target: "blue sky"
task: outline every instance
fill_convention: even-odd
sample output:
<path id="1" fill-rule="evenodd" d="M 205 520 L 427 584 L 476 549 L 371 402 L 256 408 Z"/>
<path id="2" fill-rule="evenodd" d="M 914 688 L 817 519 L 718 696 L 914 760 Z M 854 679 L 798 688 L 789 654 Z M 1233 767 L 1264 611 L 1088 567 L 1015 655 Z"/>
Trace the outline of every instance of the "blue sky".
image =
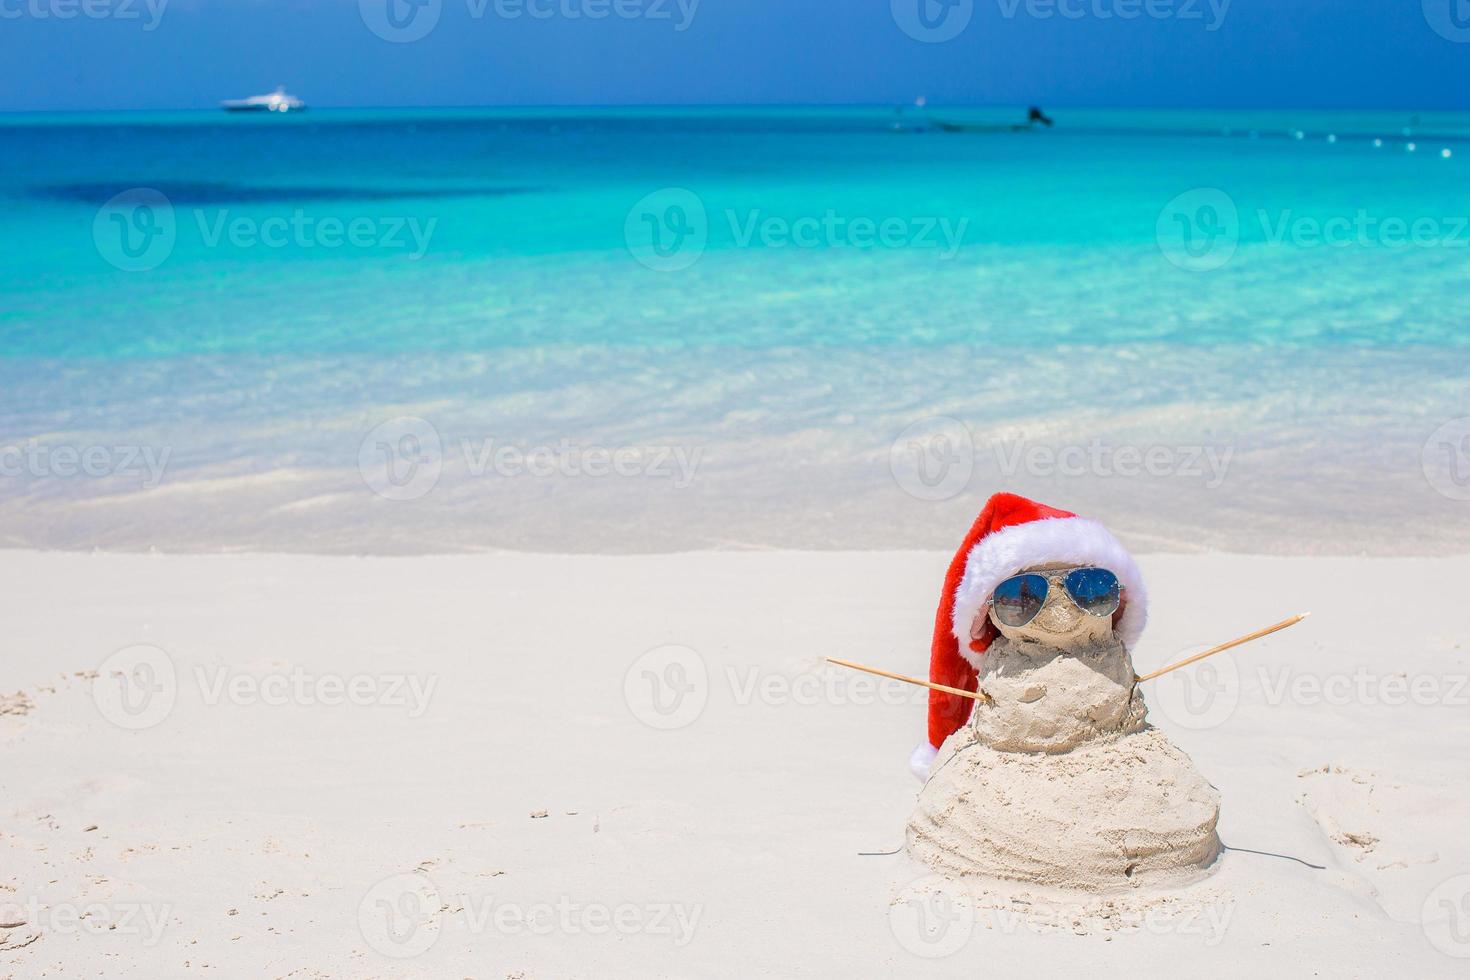
<path id="1" fill-rule="evenodd" d="M 204 107 L 283 84 L 317 106 L 898 103 L 924 94 L 934 104 L 1001 104 L 1252 107 L 1458 108 L 1470 106 L 1470 0 L 0 0 L 0 110 Z"/>

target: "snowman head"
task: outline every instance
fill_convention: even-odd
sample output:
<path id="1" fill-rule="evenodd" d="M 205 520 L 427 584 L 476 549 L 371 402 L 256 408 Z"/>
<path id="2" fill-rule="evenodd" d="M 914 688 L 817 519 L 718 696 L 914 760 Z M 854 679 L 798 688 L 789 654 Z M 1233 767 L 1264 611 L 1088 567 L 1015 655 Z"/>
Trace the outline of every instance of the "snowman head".
<path id="1" fill-rule="evenodd" d="M 975 616 L 970 628 L 971 639 L 979 639 L 992 629 L 1013 643 L 1038 644 L 1060 649 L 1095 647 L 1113 638 L 1119 591 L 1117 578 L 1110 570 L 1063 562 L 1049 562 L 1030 567 L 1001 583 L 991 598 Z"/>

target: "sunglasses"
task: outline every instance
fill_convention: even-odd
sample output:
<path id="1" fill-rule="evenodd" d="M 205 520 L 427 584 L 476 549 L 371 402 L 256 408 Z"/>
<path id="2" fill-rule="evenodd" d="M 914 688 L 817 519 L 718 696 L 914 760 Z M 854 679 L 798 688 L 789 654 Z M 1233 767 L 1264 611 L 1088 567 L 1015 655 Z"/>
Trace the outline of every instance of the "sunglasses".
<path id="1" fill-rule="evenodd" d="M 1025 573 L 1005 580 L 998 585 L 989 600 L 998 622 L 1010 627 L 1023 627 L 1033 620 L 1043 607 L 1052 584 L 1059 581 L 1073 603 L 1085 613 L 1101 617 L 1111 616 L 1118 609 L 1121 599 L 1121 587 L 1117 576 L 1111 571 L 1094 566 L 1050 573 Z"/>

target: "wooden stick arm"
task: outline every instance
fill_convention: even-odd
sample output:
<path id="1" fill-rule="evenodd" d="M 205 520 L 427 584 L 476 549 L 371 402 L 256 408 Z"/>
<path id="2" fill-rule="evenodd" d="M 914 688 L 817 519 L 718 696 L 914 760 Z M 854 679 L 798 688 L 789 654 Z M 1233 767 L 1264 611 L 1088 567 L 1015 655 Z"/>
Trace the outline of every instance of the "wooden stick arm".
<path id="1" fill-rule="evenodd" d="M 1289 627 L 1305 619 L 1311 613 L 1303 613 L 1227 642 L 1142 676 L 1135 675 L 1135 684 L 1155 678 L 1213 655 Z M 973 692 L 931 682 L 923 679 L 884 670 L 833 657 L 826 657 L 826 661 L 840 666 L 986 703 L 993 700 L 985 691 Z"/>
<path id="2" fill-rule="evenodd" d="M 982 691 L 973 692 L 931 682 L 910 676 L 891 672 L 828 656 L 826 661 L 842 666 L 868 673 L 979 701 L 987 702 L 991 701 L 990 696 Z"/>

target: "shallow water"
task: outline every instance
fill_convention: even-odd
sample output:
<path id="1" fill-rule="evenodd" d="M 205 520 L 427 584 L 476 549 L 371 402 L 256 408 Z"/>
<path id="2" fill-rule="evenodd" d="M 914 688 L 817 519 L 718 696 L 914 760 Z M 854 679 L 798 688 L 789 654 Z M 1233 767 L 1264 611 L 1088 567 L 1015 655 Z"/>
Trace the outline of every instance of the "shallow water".
<path id="1" fill-rule="evenodd" d="M 884 110 L 569 112 L 320 112 L 263 121 L 205 114 L 7 117 L 0 124 L 0 223 L 12 259 L 0 267 L 0 541 L 23 546 L 405 552 L 506 549 L 635 551 L 706 547 L 951 547 L 986 493 L 1007 487 L 1104 518 L 1139 547 L 1317 553 L 1464 551 L 1470 544 L 1470 346 L 1464 300 L 1470 280 L 1470 117 L 1382 114 L 1058 113 L 1053 132 L 914 133 L 934 119 Z M 931 114 L 974 121 L 1002 114 Z"/>

